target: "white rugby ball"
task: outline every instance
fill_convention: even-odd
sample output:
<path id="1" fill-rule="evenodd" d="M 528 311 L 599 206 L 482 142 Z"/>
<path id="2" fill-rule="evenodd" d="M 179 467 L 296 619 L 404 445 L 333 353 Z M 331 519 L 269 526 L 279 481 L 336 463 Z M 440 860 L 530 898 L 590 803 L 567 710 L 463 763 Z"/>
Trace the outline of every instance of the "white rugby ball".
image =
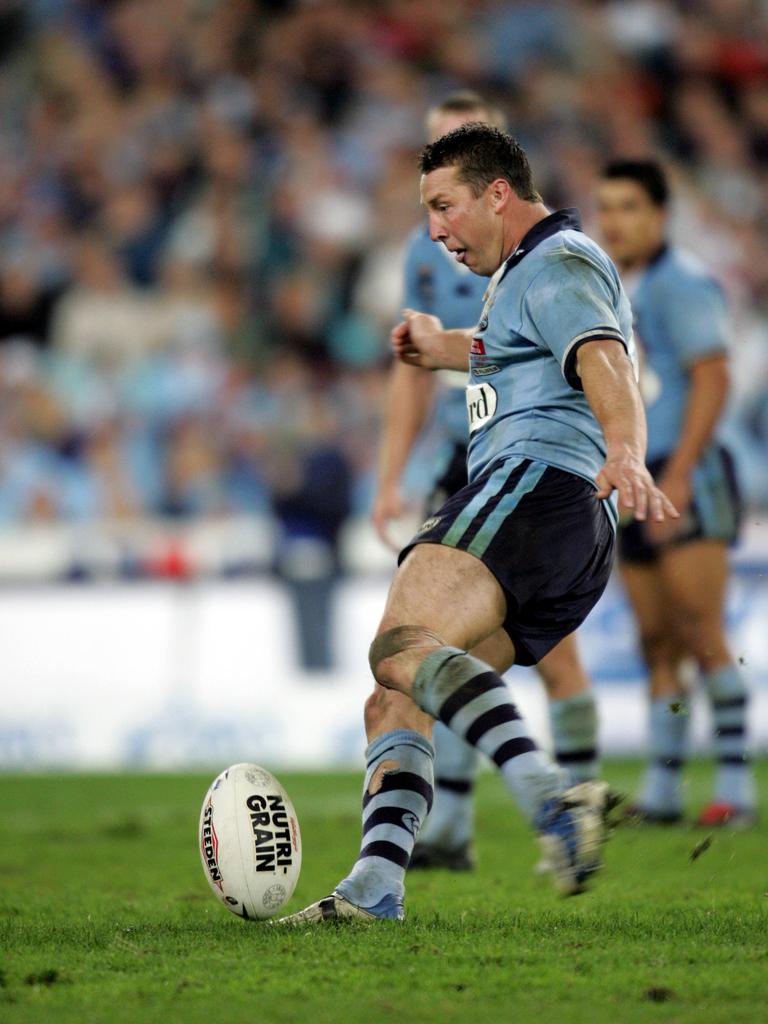
<path id="1" fill-rule="evenodd" d="M 269 771 L 255 764 L 241 763 L 229 768 L 216 778 L 207 792 L 201 812 L 199 830 L 200 851 L 205 874 L 214 893 L 231 912 L 246 919 L 263 919 L 274 915 L 290 898 L 298 881 L 301 865 L 301 839 L 297 817 L 292 802 L 283 787 Z"/>

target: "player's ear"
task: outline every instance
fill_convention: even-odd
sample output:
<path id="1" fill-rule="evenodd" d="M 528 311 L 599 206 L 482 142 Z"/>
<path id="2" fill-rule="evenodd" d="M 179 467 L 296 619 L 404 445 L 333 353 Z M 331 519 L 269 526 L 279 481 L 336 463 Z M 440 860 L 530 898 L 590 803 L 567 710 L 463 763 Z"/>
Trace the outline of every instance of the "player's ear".
<path id="1" fill-rule="evenodd" d="M 512 192 L 509 182 L 502 178 L 497 178 L 488 185 L 489 194 L 493 205 L 496 211 L 499 212 L 504 209 L 507 205 Z"/>

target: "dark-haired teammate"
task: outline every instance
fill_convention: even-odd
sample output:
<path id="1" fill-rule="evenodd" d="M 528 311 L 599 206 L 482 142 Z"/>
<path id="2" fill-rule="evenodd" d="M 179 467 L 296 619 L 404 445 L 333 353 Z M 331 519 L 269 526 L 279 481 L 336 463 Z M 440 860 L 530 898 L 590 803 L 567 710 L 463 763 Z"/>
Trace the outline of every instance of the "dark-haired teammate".
<path id="1" fill-rule="evenodd" d="M 619 548 L 622 576 L 637 618 L 650 678 L 650 760 L 634 812 L 641 819 L 670 823 L 682 818 L 681 770 L 685 759 L 688 716 L 679 672 L 681 656 L 694 658 L 712 706 L 718 767 L 713 802 L 700 814 L 700 824 L 744 826 L 755 820 L 755 786 L 746 751 L 747 688 L 728 648 L 722 619 L 728 571 L 727 548 L 737 537 L 740 510 L 731 459 L 717 438 L 717 428 L 728 394 L 728 316 L 723 292 L 695 258 L 666 243 L 668 188 L 661 166 L 651 161 L 614 161 L 605 168 L 598 189 L 598 216 L 606 247 L 619 267 L 633 306 L 636 330 L 643 357 L 643 378 L 648 424 L 648 466 L 681 514 L 680 520 L 658 524 L 631 523 L 621 530 Z"/>
<path id="2" fill-rule="evenodd" d="M 471 368 L 467 397 L 470 423 L 469 484 L 446 502 L 405 548 L 369 658 L 377 688 L 366 704 L 367 768 L 363 798 L 363 839 L 357 862 L 331 895 L 284 921 L 302 924 L 349 916 L 367 920 L 403 917 L 404 871 L 432 795 L 432 722 L 437 718 L 490 757 L 539 836 L 560 892 L 577 893 L 598 867 L 607 785 L 589 781 L 569 789 L 562 770 L 533 743 L 500 675 L 468 652 L 484 641 L 509 645 L 518 664 L 534 664 L 581 623 L 604 589 L 612 562 L 616 513 L 610 494 L 617 488 L 621 505 L 661 523 L 674 510 L 645 469 L 645 420 L 631 357 L 631 312 L 614 267 L 601 249 L 581 232 L 575 211 L 549 212 L 534 187 L 527 158 L 513 137 L 490 126 L 473 124 L 456 129 L 424 149 L 420 195 L 429 213 L 430 236 L 478 275 L 493 275 L 477 330 L 446 331 L 432 315 L 413 314 L 392 333 L 399 357 L 427 368 Z"/>
<path id="3" fill-rule="evenodd" d="M 467 414 L 465 398 L 467 370 L 436 373 L 395 360 L 391 373 L 379 461 L 378 485 L 372 517 L 381 538 L 388 542 L 388 523 L 405 511 L 400 486 L 408 458 L 433 405 L 445 448 L 443 463 L 438 463 L 432 493 L 427 502 L 427 515 L 431 515 L 450 497 L 467 484 Z M 480 762 L 479 751 L 438 721 L 434 727 L 435 767 L 434 803 L 411 857 L 410 868 L 446 867 L 459 870 L 471 867 L 474 818 L 473 788 Z M 575 636 L 567 636 L 537 666 L 549 699 L 550 724 L 556 760 L 566 769 L 574 783 L 597 777 L 597 713 L 590 682 L 582 664 Z M 488 281 L 457 262 L 444 246 L 432 243 L 426 226 L 419 226 L 408 241 L 404 272 L 404 307 L 437 315 L 446 328 L 465 328 L 478 322 Z M 464 91 L 452 94 L 427 113 L 428 138 L 435 139 L 468 122 L 481 122 L 504 128 L 503 113 L 476 92 Z M 502 673 L 510 667 L 514 656 L 508 646 L 495 642 L 472 652 Z"/>

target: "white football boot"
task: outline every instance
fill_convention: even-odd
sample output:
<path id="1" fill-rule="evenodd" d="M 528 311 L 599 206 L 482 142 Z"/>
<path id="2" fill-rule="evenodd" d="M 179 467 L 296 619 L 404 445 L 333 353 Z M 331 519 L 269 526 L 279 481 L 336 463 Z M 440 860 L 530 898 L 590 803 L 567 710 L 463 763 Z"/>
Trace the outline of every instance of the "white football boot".
<path id="1" fill-rule="evenodd" d="M 535 823 L 543 856 L 558 891 L 563 895 L 575 895 L 584 891 L 587 882 L 601 867 L 600 851 L 606 836 L 606 815 L 609 804 L 609 788 L 606 782 L 594 780 L 571 787 L 559 797 L 546 801 L 539 811 Z"/>
<path id="2" fill-rule="evenodd" d="M 291 915 L 279 919 L 271 923 L 282 926 L 302 926 L 320 924 L 325 922 L 344 919 L 349 920 L 355 920 L 369 923 L 386 919 L 382 914 L 377 914 L 353 904 L 340 894 L 335 892 L 329 896 Z M 385 916 L 390 919 L 402 920 L 404 916 L 401 903 L 397 908 L 393 904 L 390 910 L 395 911 Z M 392 900 L 393 896 L 386 899 Z"/>

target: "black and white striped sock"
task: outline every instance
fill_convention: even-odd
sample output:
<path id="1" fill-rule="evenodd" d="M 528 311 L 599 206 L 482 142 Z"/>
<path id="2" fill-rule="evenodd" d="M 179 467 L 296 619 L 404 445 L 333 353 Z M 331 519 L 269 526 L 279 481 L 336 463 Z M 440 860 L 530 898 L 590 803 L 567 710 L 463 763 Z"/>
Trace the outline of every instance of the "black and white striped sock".
<path id="1" fill-rule="evenodd" d="M 597 778 L 599 769 L 597 743 L 597 733 L 598 727 L 596 703 L 592 692 L 586 692 L 568 698 L 549 701 L 550 724 L 554 748 L 554 756 L 559 765 L 566 770 L 571 780 L 574 784 Z"/>
<path id="2" fill-rule="evenodd" d="M 703 676 L 703 681 L 712 704 L 714 742 L 718 765 L 715 789 L 715 800 L 732 804 L 743 810 L 754 810 L 756 798 L 754 777 L 749 761 L 747 741 L 747 717 L 749 693 L 745 682 L 736 665 L 728 665 Z"/>
<path id="3" fill-rule="evenodd" d="M 420 666 L 414 685 L 413 697 L 419 706 L 484 753 L 497 765 L 509 789 L 531 821 L 543 803 L 563 792 L 567 784 L 565 775 L 535 743 L 530 736 L 502 678 L 482 661 L 457 648 L 445 646 L 429 655 Z"/>
<path id="4" fill-rule="evenodd" d="M 366 751 L 367 768 L 363 798 L 363 832 L 360 852 L 351 873 L 336 887 L 336 891 L 357 906 L 363 907 L 383 917 L 400 916 L 404 893 L 404 878 L 418 831 L 432 804 L 434 751 L 429 741 L 417 732 L 403 729 L 389 732 L 374 740 Z"/>

